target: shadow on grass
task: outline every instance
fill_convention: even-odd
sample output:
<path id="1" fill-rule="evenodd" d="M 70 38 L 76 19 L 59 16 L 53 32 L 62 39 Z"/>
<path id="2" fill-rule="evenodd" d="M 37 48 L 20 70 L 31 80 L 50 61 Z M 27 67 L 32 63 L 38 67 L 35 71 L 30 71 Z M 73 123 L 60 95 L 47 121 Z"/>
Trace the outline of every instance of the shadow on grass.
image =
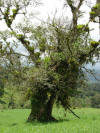
<path id="1" fill-rule="evenodd" d="M 48 122 L 43 121 L 39 121 L 35 120 L 31 122 L 27 122 L 26 120 L 25 124 L 34 125 L 34 126 L 39 125 L 43 125 L 52 124 L 56 124 L 65 122 L 69 122 L 71 120 L 67 119 L 59 119 L 55 121 L 46 121 Z"/>
<path id="2" fill-rule="evenodd" d="M 10 126 L 14 126 L 19 125 L 17 123 L 14 123 L 10 124 Z"/>

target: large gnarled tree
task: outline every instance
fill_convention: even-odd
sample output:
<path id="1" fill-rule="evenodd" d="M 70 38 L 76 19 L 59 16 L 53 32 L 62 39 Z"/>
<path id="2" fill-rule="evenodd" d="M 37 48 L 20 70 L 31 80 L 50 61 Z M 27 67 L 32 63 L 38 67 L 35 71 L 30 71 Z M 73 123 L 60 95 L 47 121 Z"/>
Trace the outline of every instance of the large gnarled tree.
<path id="1" fill-rule="evenodd" d="M 70 97 L 77 93 L 77 88 L 82 84 L 84 77 L 84 71 L 85 65 L 89 63 L 93 63 L 94 56 L 99 56 L 99 50 L 100 50 L 99 46 L 100 42 L 93 41 L 89 36 L 89 22 L 99 15 L 97 10 L 97 15 L 93 15 L 93 12 L 90 13 L 91 18 L 90 18 L 88 23 L 79 25 L 78 20 L 81 14 L 81 8 L 85 1 L 86 0 L 79 0 L 76 6 L 75 0 L 66 0 L 66 5 L 68 5 L 71 10 L 72 14 L 72 19 L 70 25 L 66 19 L 66 24 L 62 24 L 58 23 L 54 19 L 51 24 L 46 24 L 35 27 L 29 21 L 29 14 L 26 12 L 30 5 L 32 1 L 22 1 L 12 0 L 5 5 L 5 1 L 1 1 L 1 5 L 0 10 L 2 19 L 4 19 L 8 28 L 8 29 L 4 34 L 2 33 L 0 34 L 2 40 L 0 45 L 1 49 L 1 56 L 7 59 L 12 66 L 14 65 L 15 61 L 11 58 L 16 55 L 19 59 L 24 56 L 33 64 L 33 68 L 26 76 L 29 74 L 28 84 L 30 88 L 28 91 L 28 95 L 30 95 L 31 105 L 31 111 L 30 115 L 28 119 L 30 121 L 37 120 L 44 121 L 55 120 L 52 116 L 52 111 L 54 103 L 60 104 L 66 109 L 70 109 L 70 105 L 69 101 Z M 27 21 L 17 26 L 14 25 L 17 16 L 23 14 Z M 27 51 L 27 55 L 20 53 L 16 52 L 16 48 L 14 46 L 22 45 Z M 12 38 L 11 44 L 6 38 Z M 14 42 L 12 37 L 16 38 Z M 95 6 L 98 8 L 100 6 Z"/>

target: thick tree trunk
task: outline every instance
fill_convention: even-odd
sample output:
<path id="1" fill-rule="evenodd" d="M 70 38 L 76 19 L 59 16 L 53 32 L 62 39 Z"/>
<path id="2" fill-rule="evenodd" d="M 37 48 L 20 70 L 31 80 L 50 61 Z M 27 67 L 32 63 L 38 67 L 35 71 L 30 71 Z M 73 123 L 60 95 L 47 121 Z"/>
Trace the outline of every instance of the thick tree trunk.
<path id="1" fill-rule="evenodd" d="M 55 98 L 55 97 L 53 94 L 48 101 L 46 105 L 43 104 L 42 106 L 38 106 L 38 105 L 34 107 L 34 104 L 32 104 L 32 107 L 31 112 L 28 118 L 29 123 L 30 122 L 35 120 L 42 121 L 55 121 L 56 119 L 52 117 L 52 111 Z"/>

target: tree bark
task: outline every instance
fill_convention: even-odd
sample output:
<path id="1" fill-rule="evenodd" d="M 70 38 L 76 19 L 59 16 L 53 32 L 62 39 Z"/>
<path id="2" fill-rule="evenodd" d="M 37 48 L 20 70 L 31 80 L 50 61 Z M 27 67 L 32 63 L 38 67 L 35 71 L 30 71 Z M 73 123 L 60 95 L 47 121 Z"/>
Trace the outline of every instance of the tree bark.
<path id="1" fill-rule="evenodd" d="M 52 113 L 53 105 L 55 100 L 55 96 L 53 94 L 45 105 L 44 104 L 41 106 L 36 105 L 38 106 L 34 106 L 34 104 L 32 101 L 32 105 L 31 112 L 28 118 L 28 122 L 31 122 L 35 120 L 42 121 L 46 121 L 44 122 L 49 121 L 56 121 L 56 120 L 53 116 L 52 118 Z M 38 103 L 39 105 L 39 100 Z"/>

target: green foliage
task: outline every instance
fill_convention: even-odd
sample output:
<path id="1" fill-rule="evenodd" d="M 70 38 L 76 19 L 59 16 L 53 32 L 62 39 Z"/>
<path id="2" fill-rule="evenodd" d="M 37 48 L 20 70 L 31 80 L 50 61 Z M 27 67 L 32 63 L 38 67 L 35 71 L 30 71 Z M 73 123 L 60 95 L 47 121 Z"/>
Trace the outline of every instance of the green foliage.
<path id="1" fill-rule="evenodd" d="M 84 32 L 89 32 L 89 29 L 88 25 L 84 25 L 80 24 L 82 25 L 77 25 L 77 30 L 81 31 L 79 32 L 86 31 Z"/>
<path id="2" fill-rule="evenodd" d="M 16 14 L 17 13 L 17 9 L 12 9 L 13 14 Z"/>
<path id="3" fill-rule="evenodd" d="M 24 43 L 29 45 L 31 43 L 29 41 L 24 39 Z M 32 49 L 34 52 L 34 47 L 31 47 L 30 45 L 29 49 Z M 24 38 L 24 37 L 23 36 L 23 38 Z"/>
<path id="4" fill-rule="evenodd" d="M 46 46 L 45 48 L 45 44 L 40 44 L 39 47 L 41 52 L 45 52 Z"/>
<path id="5" fill-rule="evenodd" d="M 4 14 L 4 18 L 8 27 L 10 27 L 12 23 L 12 21 L 9 17 L 10 13 L 10 7 L 8 6 L 5 11 Z"/>
<path id="6" fill-rule="evenodd" d="M 10 10 L 11 10 L 10 6 L 7 6 L 7 7 L 4 12 L 4 14 L 3 12 L 4 18 L 8 27 L 11 28 L 11 23 L 12 25 L 13 21 L 18 13 L 19 9 L 19 6 L 17 4 L 16 9 L 12 9 L 12 16 Z"/>
<path id="7" fill-rule="evenodd" d="M 92 11 L 91 10 L 90 15 L 94 15 L 95 17 L 96 12 Z"/>
<path id="8" fill-rule="evenodd" d="M 83 25 L 79 25 L 78 24 L 77 29 L 81 29 L 85 26 Z"/>
<path id="9" fill-rule="evenodd" d="M 40 56 L 40 52 L 36 52 L 35 54 L 34 52 L 35 59 L 38 60 Z"/>
<path id="10" fill-rule="evenodd" d="M 90 43 L 92 47 L 97 47 L 100 43 L 100 42 L 95 41 L 91 41 Z"/>
<path id="11" fill-rule="evenodd" d="M 45 64 L 49 64 L 51 60 L 52 59 L 48 56 L 44 58 L 44 62 Z"/>
<path id="12" fill-rule="evenodd" d="M 76 64 L 77 66 L 78 64 L 77 60 L 73 57 L 71 58 L 69 58 L 68 63 L 74 65 Z"/>
<path id="13" fill-rule="evenodd" d="M 71 104 L 73 108 L 78 107 L 89 107 L 96 108 L 100 108 L 100 83 L 99 82 L 96 82 L 92 83 L 88 83 L 87 86 L 83 87 L 80 88 L 82 89 L 78 89 L 78 91 L 77 95 L 71 98 L 70 97 L 71 101 Z"/>
<path id="14" fill-rule="evenodd" d="M 96 19 L 94 18 L 100 15 L 100 3 L 97 3 L 92 9 L 90 13 L 90 18 L 92 19 Z"/>
<path id="15" fill-rule="evenodd" d="M 91 96 L 91 107 L 96 108 L 100 108 L 100 93 L 96 93 L 92 98 Z"/>
<path id="16" fill-rule="evenodd" d="M 4 84 L 2 80 L 0 78 L 0 98 L 4 93 Z"/>
<path id="17" fill-rule="evenodd" d="M 19 40 L 24 39 L 24 35 L 22 34 L 17 34 L 17 37 Z"/>
<path id="18" fill-rule="evenodd" d="M 29 46 L 29 50 L 33 52 L 34 52 L 34 47 L 33 46 Z"/>
<path id="19" fill-rule="evenodd" d="M 5 66 L 0 67 L 0 100 L 2 103 L 1 108 L 6 108 L 4 109 L 13 108 L 23 108 L 28 107 L 26 108 L 30 107 L 29 102 L 27 105 L 28 100 L 26 99 L 25 98 L 25 94 L 27 89 L 26 80 L 25 78 L 26 72 L 28 69 L 27 67 L 21 66 L 20 67 L 21 63 L 17 62 L 19 60 L 15 59 L 13 64 L 12 71 L 11 70 L 9 65 L 9 67 Z M 2 93 L 2 97 L 1 95 Z"/>
<path id="20" fill-rule="evenodd" d="M 100 4 L 99 3 L 94 6 L 93 5 L 93 9 L 99 9 L 100 8 Z"/>
<path id="21" fill-rule="evenodd" d="M 63 52 L 55 52 L 51 54 L 51 58 L 52 57 L 54 61 L 56 61 L 60 62 L 65 60 L 66 58 L 66 57 Z"/>
<path id="22" fill-rule="evenodd" d="M 91 11 L 90 14 L 90 18 L 93 20 L 96 16 L 96 12 L 95 11 Z"/>
<path id="23" fill-rule="evenodd" d="M 0 66 L 0 98 L 1 98 L 3 95 L 4 94 L 4 85 L 6 80 L 6 77 L 8 77 L 5 75 L 5 69 L 2 66 Z M 2 100 L 0 99 L 0 100 Z"/>

